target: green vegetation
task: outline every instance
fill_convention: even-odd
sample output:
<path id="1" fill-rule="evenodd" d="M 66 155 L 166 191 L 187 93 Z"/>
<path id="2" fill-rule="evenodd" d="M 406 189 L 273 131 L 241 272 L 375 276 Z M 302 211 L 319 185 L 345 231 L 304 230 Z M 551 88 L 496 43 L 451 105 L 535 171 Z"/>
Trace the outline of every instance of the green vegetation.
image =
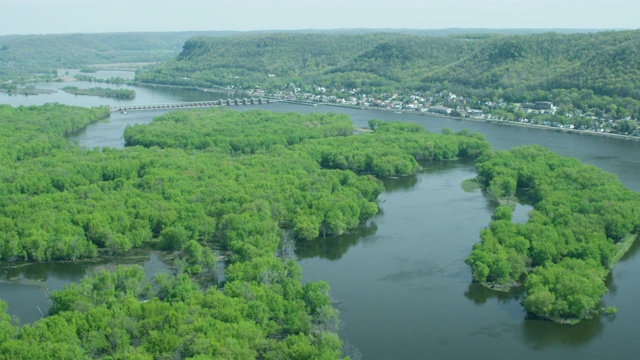
<path id="1" fill-rule="evenodd" d="M 491 147 L 480 135 L 466 133 L 428 134 L 418 125 L 372 121 L 373 134 L 354 135 L 348 116 L 332 114 L 274 114 L 263 111 L 236 112 L 216 109 L 171 113 L 155 119 L 150 125 L 127 128 L 128 146 L 124 149 L 91 150 L 75 148 L 62 136 L 106 115 L 108 108 L 82 109 L 55 104 L 41 107 L 0 107 L 2 125 L 0 163 L 0 258 L 5 261 L 18 260 L 43 261 L 94 257 L 100 253 L 118 255 L 138 246 L 151 246 L 176 253 L 176 275 L 161 274 L 148 284 L 140 267 L 118 268 L 114 273 L 100 272 L 51 295 L 53 306 L 48 317 L 17 329 L 0 306 L 0 359 L 67 358 L 196 358 L 333 359 L 342 357 L 341 342 L 336 334 L 339 319 L 328 298 L 329 286 L 323 282 L 301 284 L 301 270 L 292 256 L 292 240 L 322 241 L 318 236 L 331 236 L 354 230 L 378 212 L 377 197 L 384 187 L 373 175 L 407 175 L 419 168 L 416 159 L 443 159 L 480 156 Z M 216 259 L 211 244 L 230 253 L 223 284 L 216 283 Z"/>
<path id="2" fill-rule="evenodd" d="M 138 72 L 136 79 L 143 82 L 198 87 L 229 87 L 248 90 L 258 87 L 272 92 L 283 91 L 317 93 L 319 88 L 325 88 L 327 92 L 337 94 L 355 89 L 357 94 L 381 95 L 420 93 L 435 95 L 443 91 L 452 92 L 469 100 L 465 105 L 479 108 L 489 101 L 495 103 L 502 99 L 510 103 L 552 101 L 558 108 L 558 116 L 551 118 L 541 117 L 539 121 L 559 121 L 569 114 L 576 126 L 587 125 L 592 115 L 621 119 L 640 116 L 640 77 L 638 58 L 640 30 L 573 34 L 550 33 L 517 35 L 481 34 L 460 34 L 443 37 L 435 37 L 404 34 L 267 34 L 221 37 L 198 37 L 187 40 L 178 58 Z M 514 109 L 487 109 L 502 118 L 523 119 L 525 114 Z"/>
<path id="3" fill-rule="evenodd" d="M 106 79 L 97 78 L 89 75 L 79 74 L 73 75 L 76 80 L 80 81 L 95 82 L 99 83 L 118 84 L 123 84 L 128 83 L 126 82 L 128 81 L 121 77 L 113 77 Z"/>
<path id="4" fill-rule="evenodd" d="M 29 79 L 34 74 L 49 74 L 50 79 L 56 77 L 58 69 L 78 68 L 96 64 L 133 63 L 143 63 L 164 61 L 175 57 L 186 40 L 192 37 L 200 35 L 226 35 L 226 32 L 146 32 L 142 33 L 120 33 L 74 34 L 25 35 L 12 35 L 0 36 L 0 79 Z"/>
<path id="5" fill-rule="evenodd" d="M 84 66 L 80 68 L 80 72 L 85 73 L 95 73 L 99 70 L 96 67 Z"/>
<path id="6" fill-rule="evenodd" d="M 116 89 L 108 88 L 96 87 L 85 89 L 80 88 L 73 86 L 67 86 L 62 88 L 63 91 L 73 94 L 78 95 L 82 95 L 97 96 L 114 98 L 119 99 L 134 99 L 136 94 L 134 90 L 128 89 Z"/>
<path id="7" fill-rule="evenodd" d="M 461 184 L 462 189 L 466 192 L 472 192 L 477 190 L 481 188 L 480 184 L 478 183 L 477 179 L 465 179 Z"/>
<path id="8" fill-rule="evenodd" d="M 141 267 L 120 267 L 112 273 L 102 271 L 51 295 L 53 306 L 50 316 L 19 329 L 12 325 L 3 310 L 0 316 L 0 359 L 75 359 L 92 358 L 103 359 L 126 358 L 149 359 L 172 358 L 245 359 L 337 359 L 342 358 L 341 342 L 336 334 L 337 314 L 329 302 L 327 284 L 320 282 L 301 285 L 299 268 L 292 259 L 285 262 L 273 258 L 269 263 L 254 264 L 251 269 L 229 268 L 230 278 L 222 291 L 213 285 L 203 288 L 183 273 L 173 276 L 162 274 L 156 277 L 153 287 L 144 281 L 145 276 Z M 270 275 L 268 281 L 259 277 L 267 268 Z M 7 307 L 0 301 L 0 311 Z"/>
<path id="9" fill-rule="evenodd" d="M 177 58 L 137 74 L 136 79 L 145 82 L 201 87 L 230 86 L 245 89 L 252 89 L 256 86 L 267 89 L 278 90 L 292 83 L 298 86 L 355 89 L 386 89 L 390 92 L 417 86 L 425 71 L 434 70 L 455 61 L 458 57 L 469 55 L 476 45 L 472 42 L 454 41 L 450 39 L 392 34 L 342 35 L 301 34 L 263 34 L 227 37 L 199 37 L 191 39 L 185 43 L 183 50 Z"/>
<path id="10" fill-rule="evenodd" d="M 19 107 L 15 108 L 8 105 L 0 105 L 0 157 L 3 175 L 21 166 L 25 160 L 48 156 L 55 151 L 67 149 L 69 145 L 64 137 L 84 127 L 90 123 L 107 118 L 109 114 L 109 109 L 105 107 L 86 109 L 63 106 L 58 104 L 47 104 L 42 106 Z"/>
<path id="11" fill-rule="evenodd" d="M 524 305 L 529 314 L 562 322 L 575 322 L 592 316 L 600 311 L 599 300 L 605 292 L 604 277 L 630 245 L 640 229 L 640 195 L 624 187 L 615 176 L 572 159 L 559 156 L 540 146 L 526 146 L 487 154 L 476 163 L 478 178 L 489 196 L 496 201 L 505 196 L 512 197 L 517 189 L 525 192 L 534 206 L 527 224 L 514 224 L 511 220 L 511 207 L 504 205 L 498 207 L 488 228 L 481 231 L 481 242 L 476 244 L 466 262 L 471 267 L 474 280 L 492 286 L 511 286 L 523 282 L 526 289 Z"/>
<path id="12" fill-rule="evenodd" d="M 14 84 L 10 84 L 4 83 L 0 85 L 0 93 L 4 93 L 12 95 L 27 95 L 25 96 L 31 95 L 50 94 L 55 92 L 55 90 L 45 89 L 38 89 L 32 85 L 28 85 L 23 87 L 19 87 Z"/>

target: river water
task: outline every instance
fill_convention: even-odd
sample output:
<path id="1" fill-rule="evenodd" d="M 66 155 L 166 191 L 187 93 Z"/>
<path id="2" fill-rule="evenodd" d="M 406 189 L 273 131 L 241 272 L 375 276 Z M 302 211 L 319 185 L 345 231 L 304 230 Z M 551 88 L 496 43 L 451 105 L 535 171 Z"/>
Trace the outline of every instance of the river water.
<path id="1" fill-rule="evenodd" d="M 466 163 L 429 164 L 423 172 L 411 177 L 385 180 L 386 192 L 380 196 L 381 213 L 366 226 L 351 234 L 299 245 L 297 255 L 303 270 L 304 281 L 326 280 L 343 319 L 340 336 L 367 359 L 453 359 L 466 358 L 489 359 L 600 359 L 605 358 L 636 359 L 640 353 L 640 344 L 634 336 L 640 322 L 640 296 L 638 244 L 619 262 L 607 280 L 609 291 L 603 299 L 603 306 L 617 306 L 619 313 L 614 317 L 603 317 L 568 326 L 542 321 L 527 320 L 520 304 L 521 293 L 496 293 L 472 284 L 469 268 L 462 262 L 479 238 L 479 231 L 489 223 L 493 208 L 480 192 L 463 192 L 461 181 L 476 176 L 472 164 Z M 484 133 L 495 149 L 504 149 L 527 144 L 542 144 L 563 155 L 573 157 L 616 174 L 625 185 L 640 192 L 640 142 L 444 118 L 324 106 L 312 107 L 283 104 L 237 107 L 242 110 L 258 108 L 281 112 L 338 112 L 350 115 L 356 127 L 366 127 L 369 118 L 418 122 L 432 132 L 467 129 Z M 9 302 L 9 312 L 29 322 L 37 319 L 47 306 L 46 291 L 78 279 L 95 265 L 37 264 L 0 274 L 0 297 Z M 97 123 L 72 136 L 70 140 L 84 146 L 123 147 L 122 132 L 127 124 L 147 122 L 165 111 L 133 111 L 126 115 L 114 113 L 109 122 Z M 135 87 L 137 99 L 125 103 L 165 103 L 181 101 L 212 100 L 226 95 L 191 92 L 172 89 Z M 26 97 L 0 95 L 0 103 L 27 105 L 57 102 L 86 106 L 123 103 L 101 98 L 75 96 L 59 93 Z M 161 268 L 157 254 L 142 255 L 138 262 L 146 263 L 149 274 Z M 513 221 L 525 221 L 527 207 L 520 207 Z M 41 299 L 28 305 L 28 311 L 20 306 L 26 297 Z M 78 87 L 107 86 L 102 84 L 71 83 Z M 104 77 L 123 76 L 100 72 Z M 51 83 L 52 88 L 70 85 Z"/>

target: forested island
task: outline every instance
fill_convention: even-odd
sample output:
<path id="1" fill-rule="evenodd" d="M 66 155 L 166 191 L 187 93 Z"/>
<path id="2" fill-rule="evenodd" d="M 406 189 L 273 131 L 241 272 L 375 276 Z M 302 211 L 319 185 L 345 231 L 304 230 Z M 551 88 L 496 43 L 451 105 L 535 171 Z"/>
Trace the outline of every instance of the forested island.
<path id="1" fill-rule="evenodd" d="M 14 84 L 10 84 L 4 83 L 6 84 L 0 84 L 0 93 L 5 93 L 11 95 L 23 95 L 27 96 L 31 95 L 50 94 L 55 92 L 55 90 L 45 89 L 39 89 L 32 85 L 28 85 L 23 87 L 20 87 Z"/>
<path id="2" fill-rule="evenodd" d="M 68 93 L 78 95 L 98 96 L 105 97 L 120 99 L 134 99 L 136 94 L 135 90 L 127 89 L 119 89 L 96 87 L 88 88 L 84 89 L 73 86 L 67 86 L 62 88 L 62 90 Z"/>
<path id="3" fill-rule="evenodd" d="M 114 273 L 101 272 L 51 295 L 53 303 L 50 315 L 35 323 L 17 328 L 4 313 L 0 318 L 0 355 L 9 359 L 107 357 L 161 357 L 170 355 L 233 358 L 342 358 L 341 341 L 335 333 L 339 319 L 329 300 L 327 283 L 300 283 L 300 268 L 292 256 L 291 241 L 316 241 L 352 230 L 378 213 L 377 197 L 384 188 L 376 176 L 401 176 L 418 170 L 418 160 L 476 158 L 491 149 L 481 135 L 465 132 L 436 135 L 412 124 L 372 122 L 373 134 L 354 135 L 349 117 L 335 114 L 275 114 L 263 111 L 236 112 L 218 109 L 171 113 L 156 119 L 149 125 L 126 129 L 129 146 L 121 150 L 91 150 L 72 147 L 62 136 L 108 114 L 107 108 L 85 109 L 56 105 L 25 107 L 0 106 L 2 126 L 0 210 L 0 256 L 3 261 L 37 261 L 70 260 L 123 254 L 134 247 L 149 246 L 177 253 L 179 261 L 176 274 L 157 276 L 152 285 L 145 282 L 141 268 L 119 268 Z M 213 279 L 216 257 L 211 248 L 230 253 L 224 281 L 219 287 Z"/>
<path id="4" fill-rule="evenodd" d="M 100 83 L 117 84 L 124 84 L 128 82 L 128 81 L 121 77 L 114 77 L 106 79 L 103 79 L 88 75 L 82 74 L 77 74 L 73 77 L 79 81 L 94 82 Z"/>
<path id="5" fill-rule="evenodd" d="M 473 279 L 490 287 L 506 289 L 524 283 L 526 291 L 523 304 L 528 314 L 564 323 L 574 323 L 601 313 L 600 300 L 607 290 L 604 283 L 605 276 L 633 243 L 640 232 L 640 195 L 624 187 L 615 176 L 592 166 L 581 164 L 576 160 L 562 157 L 540 146 L 529 146 L 486 154 L 475 163 L 479 179 L 491 200 L 502 203 L 511 200 L 518 194 L 534 206 L 525 225 L 511 222 L 512 208 L 509 204 L 497 207 L 489 227 L 481 231 L 481 242 L 475 245 L 466 262 L 471 268 Z"/>

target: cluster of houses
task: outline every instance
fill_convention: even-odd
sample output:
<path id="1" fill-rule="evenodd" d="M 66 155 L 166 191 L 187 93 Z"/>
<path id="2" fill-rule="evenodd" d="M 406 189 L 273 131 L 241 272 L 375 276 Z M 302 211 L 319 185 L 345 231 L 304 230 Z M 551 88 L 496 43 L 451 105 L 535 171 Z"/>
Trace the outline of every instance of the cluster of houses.
<path id="1" fill-rule="evenodd" d="M 356 89 L 341 92 L 342 96 L 326 95 L 326 88 L 317 88 L 315 94 L 298 92 L 296 87 L 295 91 L 285 93 L 281 92 L 276 95 L 285 100 L 292 100 L 305 102 L 311 104 L 331 104 L 364 108 L 373 108 L 398 112 L 408 112 L 443 115 L 490 120 L 502 120 L 498 114 L 506 107 L 520 111 L 525 115 L 519 122 L 563 128 L 582 130 L 587 130 L 585 126 L 575 126 L 571 124 L 561 124 L 557 122 L 531 120 L 539 115 L 556 115 L 557 108 L 552 102 L 544 101 L 517 103 L 507 103 L 501 99 L 496 102 L 489 101 L 471 104 L 472 101 L 449 92 L 441 92 L 431 96 L 412 95 L 407 97 L 401 97 L 396 94 L 384 95 L 376 97 L 360 94 Z M 605 123 L 606 119 L 593 119 L 595 126 L 588 129 L 599 132 L 607 132 L 612 130 L 616 124 Z M 640 136 L 640 129 L 628 135 Z M 491 109 L 486 112 L 479 109 Z"/>
<path id="2" fill-rule="evenodd" d="M 498 119 L 494 115 L 486 114 L 480 109 L 472 108 L 469 99 L 464 98 L 448 92 L 442 92 L 433 96 L 424 97 L 417 95 L 412 95 L 407 98 L 401 99 L 397 94 L 393 94 L 386 99 L 382 99 L 358 94 L 357 90 L 346 91 L 344 98 L 333 95 L 325 95 L 326 89 L 319 86 L 315 94 L 291 92 L 287 94 L 280 92 L 278 95 L 287 100 L 300 100 L 312 103 L 331 104 L 359 107 L 369 107 L 395 111 L 427 113 L 473 118 L 490 119 Z M 542 114 L 554 114 L 556 110 L 552 102 L 540 101 L 533 103 L 512 104 L 525 113 Z M 500 108 L 507 105 L 502 99 L 497 102 L 486 101 L 483 105 L 490 108 Z"/>

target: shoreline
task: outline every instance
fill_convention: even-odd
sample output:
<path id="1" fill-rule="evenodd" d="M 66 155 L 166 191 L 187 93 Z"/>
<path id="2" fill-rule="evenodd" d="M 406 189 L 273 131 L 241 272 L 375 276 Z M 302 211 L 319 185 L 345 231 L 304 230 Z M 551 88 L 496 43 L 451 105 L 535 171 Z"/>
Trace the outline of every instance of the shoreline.
<path id="1" fill-rule="evenodd" d="M 412 112 L 395 109 L 353 105 L 325 103 L 313 103 L 314 106 L 329 106 L 353 109 L 358 110 L 365 110 L 382 111 L 419 116 L 430 116 L 458 120 L 479 122 L 500 125 L 525 127 L 543 130 L 579 134 L 591 136 L 595 136 L 615 138 L 623 140 L 640 142 L 640 136 L 615 134 L 611 133 L 598 132 L 587 130 L 568 129 L 549 126 L 526 123 L 515 122 L 496 120 L 467 117 L 460 117 L 442 114 L 426 112 Z M 158 84 L 152 83 L 138 82 L 134 81 L 135 84 L 140 86 L 165 87 L 187 89 L 196 90 L 204 92 L 225 92 L 229 93 L 228 89 L 203 88 L 175 85 Z M 246 90 L 239 90 L 236 92 L 248 94 Z M 262 96 L 269 99 L 274 97 L 266 94 Z M 307 103 L 303 99 L 299 101 Z M 288 102 L 281 101 L 283 104 Z"/>
<path id="2" fill-rule="evenodd" d="M 588 130 L 582 130 L 561 128 L 543 125 L 496 120 L 474 118 L 468 117 L 460 117 L 434 113 L 423 113 L 402 111 L 399 113 L 409 115 L 430 117 L 429 116 L 465 121 L 469 121 L 499 125 L 525 127 L 535 129 L 550 131 L 579 134 L 582 135 L 595 136 L 615 138 L 623 140 L 640 142 L 640 137 L 631 135 L 625 135 L 601 132 L 596 132 Z M 397 113 L 396 109 L 357 106 L 351 105 L 332 104 L 326 103 L 320 103 L 317 105 L 347 108 L 358 110 L 367 110 L 391 112 Z"/>
<path id="3" fill-rule="evenodd" d="M 45 94 L 52 94 L 56 92 L 56 90 L 44 89 L 33 88 L 33 89 L 22 88 L 19 88 L 15 89 L 0 89 L 0 93 L 4 93 L 10 95 L 8 96 L 14 95 L 35 96 Z"/>

